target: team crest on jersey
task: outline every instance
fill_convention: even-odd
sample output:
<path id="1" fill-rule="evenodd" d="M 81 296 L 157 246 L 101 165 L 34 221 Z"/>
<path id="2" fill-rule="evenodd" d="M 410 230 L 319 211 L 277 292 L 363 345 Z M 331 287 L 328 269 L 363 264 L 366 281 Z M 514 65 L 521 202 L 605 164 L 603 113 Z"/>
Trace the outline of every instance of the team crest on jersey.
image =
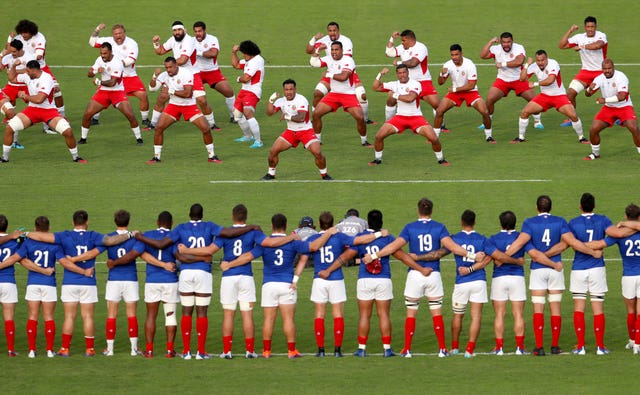
<path id="1" fill-rule="evenodd" d="M 618 87 L 617 86 L 615 82 L 613 82 L 611 86 L 614 88 Z"/>
<path id="2" fill-rule="evenodd" d="M 337 67 L 338 70 L 341 70 L 341 67 L 343 66 L 339 65 Z"/>
<path id="3" fill-rule="evenodd" d="M 461 75 L 464 77 L 466 74 L 464 71 L 460 73 L 462 74 Z"/>
<path id="4" fill-rule="evenodd" d="M 514 58 L 514 54 L 512 53 L 510 53 L 509 56 L 512 60 Z"/>
<path id="5" fill-rule="evenodd" d="M 204 46 L 204 48 L 208 48 L 208 44 L 205 43 Z"/>
<path id="6" fill-rule="evenodd" d="M 297 111 L 297 109 L 295 105 L 292 105 L 291 108 L 293 111 Z"/>
<path id="7" fill-rule="evenodd" d="M 36 47 L 36 43 L 34 42 L 35 43 L 31 43 L 31 45 L 34 49 Z"/>
<path id="8" fill-rule="evenodd" d="M 111 67 L 109 67 L 111 66 L 107 67 L 106 71 L 110 73 L 111 71 Z"/>
<path id="9" fill-rule="evenodd" d="M 127 48 L 126 45 L 123 45 L 122 48 L 124 50 L 128 49 Z"/>
<path id="10" fill-rule="evenodd" d="M 181 80 L 179 79 L 177 80 L 176 81 L 177 84 L 181 84 Z"/>

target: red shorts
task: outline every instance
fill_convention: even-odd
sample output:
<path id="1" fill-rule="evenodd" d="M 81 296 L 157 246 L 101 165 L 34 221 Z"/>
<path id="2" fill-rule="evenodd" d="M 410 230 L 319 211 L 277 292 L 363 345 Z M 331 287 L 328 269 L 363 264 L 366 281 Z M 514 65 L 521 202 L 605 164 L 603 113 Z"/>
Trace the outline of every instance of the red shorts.
<path id="1" fill-rule="evenodd" d="M 0 100 L 4 100 L 5 99 L 9 100 L 9 98 L 4 94 L 2 90 L 0 90 Z"/>
<path id="2" fill-rule="evenodd" d="M 623 123 L 628 120 L 636 120 L 637 118 L 634 111 L 633 106 L 627 106 L 618 108 L 614 107 L 603 106 L 601 110 L 597 113 L 594 119 L 602 121 L 606 123 L 611 127 L 615 124 L 616 119 L 619 119 L 621 123 Z"/>
<path id="3" fill-rule="evenodd" d="M 191 105 L 183 106 L 178 105 L 169 103 L 162 112 L 173 118 L 174 120 L 179 121 L 181 116 L 187 121 L 191 122 L 201 116 L 203 115 L 195 104 Z"/>
<path id="4" fill-rule="evenodd" d="M 585 85 L 589 86 L 593 81 L 596 77 L 602 74 L 602 70 L 592 71 L 581 69 L 578 73 L 578 74 L 572 79 L 582 81 Z"/>
<path id="5" fill-rule="evenodd" d="M 204 91 L 204 86 L 199 72 L 194 74 L 193 85 L 193 91 Z"/>
<path id="6" fill-rule="evenodd" d="M 515 95 L 519 96 L 524 92 L 530 90 L 529 83 L 528 81 L 522 81 L 518 80 L 510 82 L 507 82 L 501 79 L 496 79 L 492 86 L 498 89 L 503 92 L 506 97 L 512 89 L 517 94 Z"/>
<path id="7" fill-rule="evenodd" d="M 294 131 L 287 129 L 279 136 L 292 145 L 295 149 L 301 141 L 303 144 L 304 148 L 308 148 L 309 145 L 314 142 L 319 141 L 313 129 L 309 129 L 300 131 Z"/>
<path id="8" fill-rule="evenodd" d="M 354 85 L 362 84 L 361 83 L 361 81 L 356 71 L 355 71 L 351 74 L 353 74 L 353 81 Z"/>
<path id="9" fill-rule="evenodd" d="M 465 100 L 469 108 L 476 100 L 482 99 L 478 92 L 479 91 L 469 91 L 467 92 L 456 92 L 448 93 L 444 96 L 455 103 L 456 107 L 460 107 Z"/>
<path id="10" fill-rule="evenodd" d="M 56 84 L 57 84 L 57 80 L 55 76 L 51 71 L 48 65 L 45 66 L 40 69 L 44 72 L 48 73 L 53 79 Z"/>
<path id="11" fill-rule="evenodd" d="M 119 103 L 127 100 L 124 90 L 109 91 L 100 89 L 98 89 L 91 99 L 101 104 L 103 107 L 107 108 L 111 105 L 115 106 Z"/>
<path id="12" fill-rule="evenodd" d="M 145 92 L 146 90 L 145 86 L 139 77 L 140 76 L 132 76 L 128 77 L 123 77 L 122 80 L 124 87 L 125 93 L 129 96 L 133 96 L 133 93 L 138 91 Z"/>
<path id="13" fill-rule="evenodd" d="M 543 112 L 550 108 L 554 108 L 557 110 L 561 107 L 565 105 L 572 105 L 567 96 L 565 95 L 554 96 L 550 96 L 545 94 L 539 94 L 533 98 L 532 101 L 538 104 L 543 107 Z"/>
<path id="14" fill-rule="evenodd" d="M 212 89 L 218 82 L 225 81 L 226 81 L 226 79 L 219 69 L 218 70 L 208 71 L 201 71 L 200 74 L 201 79 L 203 83 L 204 84 L 208 84 Z"/>
<path id="15" fill-rule="evenodd" d="M 421 92 L 419 97 L 421 98 L 432 95 L 438 95 L 438 93 L 434 87 L 431 80 L 422 80 L 424 81 L 419 81 L 421 85 Z"/>
<path id="16" fill-rule="evenodd" d="M 28 89 L 26 85 L 22 86 L 19 86 L 7 84 L 2 89 L 2 93 L 3 91 L 5 95 L 11 102 L 11 103 L 15 105 L 16 100 L 18 96 L 18 93 L 22 91 L 28 94 Z"/>
<path id="17" fill-rule="evenodd" d="M 386 123 L 390 124 L 395 127 L 395 128 L 399 134 L 408 129 L 415 133 L 416 133 L 419 128 L 424 126 L 428 126 L 429 124 L 423 116 L 410 116 L 396 115 L 386 122 Z"/>
<path id="18" fill-rule="evenodd" d="M 338 93 L 330 92 L 322 98 L 320 102 L 325 104 L 331 107 L 334 112 L 340 107 L 342 106 L 345 112 L 348 108 L 355 107 L 361 107 L 359 102 L 355 94 L 344 94 Z"/>
<path id="19" fill-rule="evenodd" d="M 53 119 L 61 116 L 56 108 L 51 108 L 47 109 L 30 106 L 27 106 L 21 113 L 26 116 L 30 120 L 32 124 L 43 122 L 47 123 Z"/>
<path id="20" fill-rule="evenodd" d="M 243 111 L 244 107 L 250 107 L 255 110 L 257 104 L 260 100 L 254 93 L 246 90 L 240 90 L 237 95 L 234 104 L 234 108 L 240 111 Z"/>

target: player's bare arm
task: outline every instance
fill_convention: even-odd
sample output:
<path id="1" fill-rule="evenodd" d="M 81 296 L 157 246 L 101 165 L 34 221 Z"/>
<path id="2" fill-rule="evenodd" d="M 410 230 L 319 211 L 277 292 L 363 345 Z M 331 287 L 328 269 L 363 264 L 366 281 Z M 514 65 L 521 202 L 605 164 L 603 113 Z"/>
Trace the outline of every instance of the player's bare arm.
<path id="1" fill-rule="evenodd" d="M 375 232 L 370 234 L 367 234 L 358 236 L 354 238 L 354 242 L 353 243 L 354 245 L 358 245 L 367 244 L 372 242 L 378 238 L 378 237 Z M 387 229 L 381 229 L 380 232 L 380 237 L 385 237 L 389 235 L 389 233 Z"/>
<path id="2" fill-rule="evenodd" d="M 152 40 L 155 53 L 158 55 L 162 55 L 168 52 L 160 43 L 160 37 L 157 35 L 155 35 Z"/>
<path id="3" fill-rule="evenodd" d="M 490 256 L 492 258 L 501 263 L 500 264 L 500 265 L 506 263 L 518 265 L 520 266 L 524 266 L 524 258 L 522 257 L 518 258 L 514 258 L 506 254 L 501 251 L 496 249 Z"/>
<path id="4" fill-rule="evenodd" d="M 247 225 L 243 227 L 226 227 L 221 230 L 219 237 L 229 238 L 233 238 L 244 235 L 250 231 L 255 230 L 262 230 L 258 225 Z"/>
<path id="5" fill-rule="evenodd" d="M 212 243 L 208 246 L 195 248 L 189 248 L 185 245 L 179 242 L 178 246 L 178 251 L 182 254 L 200 255 L 205 256 L 210 256 L 217 252 L 219 248 L 216 244 Z"/>
<path id="6" fill-rule="evenodd" d="M 316 50 L 315 46 L 317 40 L 321 39 L 324 35 L 325 34 L 319 32 L 313 36 L 308 43 L 305 50 L 307 54 L 312 54 Z"/>
<path id="7" fill-rule="evenodd" d="M 13 265 L 18 262 L 23 258 L 16 253 L 13 254 L 6 259 L 4 261 L 0 262 L 0 270 L 4 269 Z"/>
<path id="8" fill-rule="evenodd" d="M 551 247 L 550 249 L 545 252 L 545 256 L 551 257 L 560 254 L 568 248 L 569 246 L 566 242 L 562 241 L 560 241 L 560 242 Z"/>
<path id="9" fill-rule="evenodd" d="M 550 259 L 545 254 L 540 251 L 536 249 L 531 249 L 528 253 L 532 259 L 536 262 L 549 267 L 557 271 L 562 271 L 563 267 L 562 262 L 555 262 Z"/>
<path id="10" fill-rule="evenodd" d="M 383 86 L 383 82 L 381 81 L 381 77 L 385 75 L 389 72 L 389 68 L 385 67 L 380 70 L 380 71 L 374 80 L 372 87 L 373 90 L 377 92 L 384 92 Z"/>
<path id="11" fill-rule="evenodd" d="M 576 238 L 571 232 L 567 232 L 562 235 L 562 240 L 568 244 L 575 250 L 592 256 L 595 258 L 599 258 L 603 255 L 601 250 L 594 250 L 588 247 L 582 242 Z"/>
<path id="12" fill-rule="evenodd" d="M 401 237 L 397 237 L 394 241 L 387 245 L 376 253 L 375 254 L 377 258 L 381 258 L 392 254 L 396 251 L 404 246 L 407 242 Z M 369 254 L 365 254 L 365 256 L 361 258 L 364 263 L 369 263 L 375 259 L 376 259 Z"/>
<path id="13" fill-rule="evenodd" d="M 414 254 L 410 254 L 410 255 L 414 260 L 418 261 L 434 261 L 438 260 L 447 255 L 451 253 L 450 251 L 443 247 L 442 247 L 437 250 L 431 251 L 425 254 L 418 255 Z"/>
<path id="14" fill-rule="evenodd" d="M 26 232 L 25 234 L 27 238 L 37 241 L 48 243 L 52 244 L 55 243 L 55 237 L 53 233 L 47 232 Z"/>
<path id="15" fill-rule="evenodd" d="M 250 252 L 246 252 L 238 257 L 232 261 L 228 262 L 226 261 L 222 261 L 220 266 L 222 271 L 226 271 L 234 267 L 241 266 L 249 262 L 255 258 L 253 254 Z"/>
<path id="16" fill-rule="evenodd" d="M 140 233 L 134 233 L 135 238 L 154 248 L 163 250 L 173 244 L 173 240 L 166 236 L 162 239 L 159 240 L 155 239 L 149 238 Z"/>
<path id="17" fill-rule="evenodd" d="M 477 80 L 468 80 L 466 84 L 459 87 L 455 87 L 455 92 L 453 87 L 448 87 L 449 93 L 460 92 L 465 92 L 470 91 L 475 88 L 476 84 L 477 84 Z"/>
<path id="18" fill-rule="evenodd" d="M 419 272 L 424 276 L 429 276 L 433 270 L 432 268 L 428 267 L 423 267 L 416 262 L 411 256 L 401 249 L 399 249 L 392 254 L 395 258 L 400 260 L 407 266 Z"/>
<path id="19" fill-rule="evenodd" d="M 0 245 L 1 245 L 9 241 L 17 239 L 19 237 L 25 233 L 25 232 L 19 229 L 18 229 L 9 234 L 2 236 L 0 236 Z"/>
<path id="20" fill-rule="evenodd" d="M 579 30 L 579 26 L 574 24 L 569 29 L 562 37 L 558 45 L 559 49 L 566 49 L 571 48 L 571 47 L 568 41 L 570 36 L 576 31 Z"/>
<path id="21" fill-rule="evenodd" d="M 439 85 L 443 85 L 449 77 L 449 72 L 447 68 L 442 68 L 438 76 L 438 83 Z"/>
<path id="22" fill-rule="evenodd" d="M 528 233 L 521 232 L 518 237 L 514 241 L 505 252 L 506 255 L 511 256 L 512 256 L 517 252 L 524 247 L 527 242 L 531 239 L 531 237 Z"/>
<path id="23" fill-rule="evenodd" d="M 467 250 L 459 245 L 449 236 L 448 236 L 441 239 L 441 242 L 444 247 L 456 255 L 464 257 L 475 260 L 477 262 L 481 261 L 487 255 L 483 252 L 473 253 Z"/>
<path id="24" fill-rule="evenodd" d="M 309 252 L 314 252 L 316 251 L 326 244 L 326 243 L 330 237 L 338 232 L 337 228 L 336 227 L 332 227 L 328 229 L 327 229 L 321 236 L 310 243 L 309 244 Z"/>
<path id="25" fill-rule="evenodd" d="M 176 270 L 176 266 L 174 262 L 164 262 L 159 260 L 152 255 L 147 252 L 145 252 L 141 255 L 141 259 L 142 259 L 147 263 L 154 266 L 162 268 L 170 272 L 175 272 Z"/>
<path id="26" fill-rule="evenodd" d="M 480 53 L 480 57 L 483 59 L 491 59 L 492 57 L 490 51 L 490 47 L 495 44 L 499 44 L 500 42 L 498 38 L 499 37 L 493 37 L 488 41 L 482 49 Z"/>
<path id="27" fill-rule="evenodd" d="M 608 236 L 618 238 L 622 238 L 630 236 L 640 230 L 640 222 L 634 221 L 621 221 L 617 225 L 613 225 L 607 228 L 605 232 Z"/>
<path id="28" fill-rule="evenodd" d="M 178 251 L 174 254 L 176 259 L 183 263 L 187 264 L 197 262 L 204 262 L 211 263 L 212 261 L 212 256 L 210 255 L 198 255 L 194 254 L 182 253 Z"/>
<path id="29" fill-rule="evenodd" d="M 97 40 L 99 37 L 100 32 L 105 29 L 106 25 L 103 23 L 98 24 L 92 33 L 89 40 L 89 44 L 91 47 L 95 47 L 97 43 Z"/>
<path id="30" fill-rule="evenodd" d="M 264 239 L 260 245 L 263 247 L 269 247 L 273 248 L 282 246 L 294 240 L 300 240 L 300 235 L 295 232 L 283 237 L 268 237 Z"/>
<path id="31" fill-rule="evenodd" d="M 485 255 L 485 256 L 482 260 L 478 262 L 474 262 L 472 265 L 466 266 L 462 266 L 458 268 L 458 273 L 463 276 L 467 275 L 473 272 L 481 269 L 485 267 L 490 263 L 492 259 L 491 256 L 489 256 Z"/>
<path id="32" fill-rule="evenodd" d="M 289 287 L 291 291 L 295 291 L 297 288 L 297 283 L 300 277 L 301 276 L 306 265 L 308 260 L 308 255 L 302 254 L 299 259 L 294 271 L 294 275 L 293 280 Z"/>
<path id="33" fill-rule="evenodd" d="M 343 266 L 346 262 L 355 258 L 357 253 L 355 250 L 349 249 L 345 251 L 326 269 L 318 272 L 318 276 L 324 279 L 328 278 L 332 272 Z"/>
<path id="34" fill-rule="evenodd" d="M 240 60 L 237 54 L 239 50 L 239 45 L 235 44 L 232 48 L 231 59 L 231 64 L 233 68 L 238 69 L 242 69 L 241 65 L 240 64 Z"/>
<path id="35" fill-rule="evenodd" d="M 94 267 L 86 269 L 82 268 L 69 260 L 70 259 L 63 258 L 59 260 L 59 261 L 63 267 L 67 270 L 75 273 L 80 274 L 86 277 L 93 277 L 94 271 Z"/>
<path id="36" fill-rule="evenodd" d="M 616 95 L 617 100 L 620 101 L 625 101 L 628 97 L 628 92 L 618 91 Z M 596 99 L 596 103 L 603 105 L 606 103 L 606 98 L 601 97 Z"/>
<path id="37" fill-rule="evenodd" d="M 108 259 L 107 261 L 107 265 L 109 269 L 113 268 L 113 267 L 127 264 L 132 261 L 136 259 L 137 257 L 141 255 L 141 253 L 135 250 L 131 250 L 122 256 L 114 260 Z"/>
<path id="38" fill-rule="evenodd" d="M 20 260 L 20 264 L 28 270 L 49 276 L 50 276 L 55 273 L 55 269 L 53 267 L 45 268 L 42 267 L 36 264 L 31 260 L 27 258 L 24 258 Z"/>
<path id="39" fill-rule="evenodd" d="M 72 256 L 67 256 L 68 260 L 73 263 L 82 262 L 96 258 L 101 252 L 98 248 L 94 248 L 81 254 L 76 256 L 70 257 Z"/>

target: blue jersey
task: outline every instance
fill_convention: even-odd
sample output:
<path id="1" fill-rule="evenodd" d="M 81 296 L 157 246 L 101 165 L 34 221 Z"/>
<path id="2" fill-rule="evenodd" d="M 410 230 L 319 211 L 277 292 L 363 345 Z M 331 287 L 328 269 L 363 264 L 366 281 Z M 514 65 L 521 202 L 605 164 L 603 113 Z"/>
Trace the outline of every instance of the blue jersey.
<path id="1" fill-rule="evenodd" d="M 178 273 L 168 271 L 163 268 L 147 263 L 146 268 L 146 283 L 178 283 Z M 159 260 L 163 262 L 175 262 L 174 253 L 176 249 L 176 245 L 174 244 L 163 250 L 157 249 L 148 245 L 145 245 L 145 251 Z M 169 234 L 170 230 L 165 228 L 158 228 L 158 229 L 145 232 L 144 236 L 151 239 L 160 240 Z"/>
<path id="2" fill-rule="evenodd" d="M 608 217 L 597 214 L 590 213 L 584 214 L 571 220 L 569 226 L 575 237 L 579 240 L 586 243 L 591 241 L 604 239 L 606 237 L 605 230 L 613 224 Z M 574 262 L 573 260 L 572 270 L 583 270 L 598 267 L 605 267 L 605 262 L 603 258 L 595 258 L 592 256 L 575 250 Z"/>
<path id="3" fill-rule="evenodd" d="M 64 254 L 72 257 L 80 255 L 97 247 L 99 252 L 103 252 L 106 248 L 102 246 L 103 234 L 93 231 L 74 229 L 74 230 L 54 233 L 55 243 L 61 246 Z M 63 285 L 96 285 L 96 275 L 89 277 L 64 269 Z M 83 269 L 95 268 L 95 259 L 74 263 Z"/>
<path id="4" fill-rule="evenodd" d="M 556 244 L 560 242 L 562 235 L 571 231 L 565 219 L 561 217 L 552 215 L 548 213 L 542 213 L 537 216 L 526 219 L 523 223 L 522 232 L 530 235 L 531 239 L 525 248 L 528 251 L 536 249 L 544 253 Z M 547 266 L 532 260 L 531 263 L 531 270 L 546 268 L 550 268 Z M 555 262 L 561 262 L 561 253 L 549 258 Z"/>
<path id="5" fill-rule="evenodd" d="M 487 241 L 486 237 L 474 231 L 467 232 L 465 231 L 461 231 L 451 237 L 456 243 L 469 252 L 474 253 L 485 252 L 485 245 Z M 475 260 L 455 255 L 456 269 L 456 278 L 455 283 L 458 284 L 479 280 L 486 281 L 486 276 L 484 267 L 469 274 L 462 276 L 458 273 L 458 268 L 463 267 L 471 267 L 475 262 Z"/>
<path id="6" fill-rule="evenodd" d="M 60 245 L 41 242 L 29 239 L 26 239 L 19 248 L 16 253 L 22 258 L 27 258 L 32 261 L 37 265 L 43 268 L 54 268 L 54 273 L 50 276 L 33 271 L 28 271 L 27 285 L 39 285 L 56 286 L 55 265 L 56 261 L 65 257 Z"/>
<path id="7" fill-rule="evenodd" d="M 108 276 L 108 281 L 137 281 L 137 271 L 136 260 L 135 259 L 125 264 L 119 265 L 109 269 Z M 145 251 L 145 244 L 142 242 L 131 237 L 130 239 L 118 245 L 107 247 L 107 251 L 108 259 L 115 260 L 134 250 L 141 254 Z M 115 236 L 121 234 L 116 231 L 109 234 L 108 236 Z"/>
<path id="8" fill-rule="evenodd" d="M 244 253 L 249 252 L 257 245 L 259 245 L 266 239 L 266 235 L 262 232 L 257 230 L 253 230 L 234 238 L 225 238 L 219 237 L 214 240 L 214 244 L 219 248 L 223 248 L 223 260 L 229 262 L 234 260 Z M 242 275 L 253 276 L 251 261 L 241 266 L 234 267 L 222 273 L 222 277 L 238 275 Z M 234 227 L 239 227 L 241 226 L 234 225 Z"/>
<path id="9" fill-rule="evenodd" d="M 192 221 L 176 226 L 168 235 L 174 243 L 181 243 L 185 245 L 189 248 L 196 248 L 208 246 L 213 242 L 214 237 L 219 235 L 223 227 L 212 222 L 202 221 Z M 191 263 L 183 263 L 182 270 L 200 270 L 211 273 L 211 262 L 198 261 Z"/>
<path id="10" fill-rule="evenodd" d="M 409 243 L 409 252 L 417 255 L 421 255 L 441 248 L 441 240 L 446 237 L 450 236 L 449 232 L 443 224 L 430 219 L 419 219 L 417 221 L 407 224 L 400 233 L 399 237 Z M 429 267 L 436 271 L 440 272 L 440 260 L 434 261 L 417 261 L 417 263 L 423 267 Z M 414 270 L 410 268 L 408 270 Z"/>
<path id="11" fill-rule="evenodd" d="M 490 237 L 485 245 L 485 251 L 487 255 L 491 255 L 497 250 L 505 252 L 509 247 L 517 238 L 519 236 L 519 232 L 512 230 L 508 231 L 502 229 L 500 232 Z M 509 275 L 514 276 L 520 276 L 524 277 L 524 267 L 519 265 L 510 263 L 504 263 L 500 266 L 494 266 L 492 278 Z M 511 256 L 514 258 L 520 258 L 524 256 L 524 247 Z"/>
<path id="12" fill-rule="evenodd" d="M 379 238 L 368 244 L 364 245 L 353 246 L 350 248 L 358 252 L 358 257 L 362 258 L 366 254 L 371 254 L 376 253 L 383 249 L 387 245 L 393 242 L 396 238 L 392 235 L 387 235 L 389 236 Z M 358 278 L 391 278 L 390 261 L 389 255 L 379 259 L 382 266 L 381 272 L 377 274 L 373 274 L 367 271 L 364 263 L 360 264 L 359 267 Z M 357 236 L 375 233 L 370 229 Z"/>
<path id="13" fill-rule="evenodd" d="M 617 244 L 621 255 L 623 268 L 623 276 L 640 276 L 640 231 L 630 236 L 623 238 L 619 238 L 605 237 L 605 243 L 609 246 Z"/>
<path id="14" fill-rule="evenodd" d="M 19 246 L 18 242 L 14 240 L 10 240 L 0 246 L 0 262 L 5 260 L 15 253 Z M 16 283 L 15 276 L 15 271 L 14 264 L 8 267 L 0 270 L 0 283 Z"/>
<path id="15" fill-rule="evenodd" d="M 336 233 L 329 238 L 325 245 L 311 255 L 313 259 L 314 267 L 314 278 L 319 278 L 318 272 L 329 268 L 348 246 L 352 246 L 355 238 L 344 233 Z M 343 280 L 344 276 L 341 267 L 332 272 L 326 280 Z M 318 234 L 310 236 L 307 241 L 311 242 L 323 235 L 324 231 Z"/>
<path id="16" fill-rule="evenodd" d="M 294 269 L 294 262 L 296 254 L 300 253 L 304 254 L 309 252 L 309 242 L 297 240 L 294 240 L 279 247 L 264 247 L 257 245 L 251 252 L 254 257 L 262 256 L 264 265 L 263 268 L 263 284 L 270 282 L 283 282 L 290 283 L 293 281 Z M 272 237 L 284 237 L 284 234 L 273 234 Z"/>

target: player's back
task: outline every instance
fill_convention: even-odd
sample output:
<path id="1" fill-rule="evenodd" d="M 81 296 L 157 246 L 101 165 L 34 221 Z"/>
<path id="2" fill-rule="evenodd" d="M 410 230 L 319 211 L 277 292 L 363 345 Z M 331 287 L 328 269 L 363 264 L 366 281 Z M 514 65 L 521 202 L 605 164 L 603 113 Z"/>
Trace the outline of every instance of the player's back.
<path id="1" fill-rule="evenodd" d="M 441 240 L 450 235 L 445 225 L 437 221 L 430 219 L 420 219 L 405 225 L 399 236 L 405 240 L 409 245 L 409 251 L 417 255 L 421 255 L 441 248 Z M 440 259 L 433 261 L 417 261 L 417 263 L 424 267 L 429 267 L 436 271 L 440 271 Z"/>
<path id="2" fill-rule="evenodd" d="M 318 278 L 318 272 L 329 268 L 348 246 L 353 245 L 354 237 L 339 232 L 330 237 L 323 247 L 311 254 L 314 264 L 314 278 Z M 327 280 L 338 280 L 345 279 L 341 267 L 332 272 Z M 307 241 L 311 242 L 322 236 L 322 232 L 310 237 Z"/>
<path id="3" fill-rule="evenodd" d="M 237 258 L 241 255 L 252 250 L 256 245 L 260 245 L 266 237 L 261 231 L 253 230 L 234 238 L 225 238 L 219 237 L 214 240 L 215 245 L 223 249 L 223 260 L 229 262 Z M 251 264 L 251 262 L 247 262 L 246 264 L 229 269 L 222 274 L 223 277 L 237 275 L 253 275 Z"/>
<path id="4" fill-rule="evenodd" d="M 604 215 L 594 214 L 584 214 L 571 220 L 569 226 L 575 237 L 579 240 L 586 243 L 591 241 L 604 239 L 606 236 L 605 230 L 613 224 L 610 219 Z M 604 258 L 595 258 L 589 255 L 575 250 L 575 253 L 572 270 L 581 270 L 596 267 L 600 267 L 605 265 Z"/>
<path id="5" fill-rule="evenodd" d="M 460 231 L 452 236 L 453 241 L 469 252 L 474 253 L 484 252 L 487 239 L 486 237 L 474 231 Z M 460 267 L 468 267 L 474 264 L 475 260 L 461 256 L 455 255 L 456 269 L 456 284 L 461 283 L 479 280 L 486 280 L 485 269 L 482 268 L 462 277 L 457 270 Z"/>
<path id="6" fill-rule="evenodd" d="M 5 260 L 15 253 L 19 246 L 18 242 L 14 240 L 10 240 L 0 246 L 0 262 Z M 4 282 L 15 283 L 15 271 L 14 265 L 10 266 L 0 270 L 0 282 Z"/>
<path id="7" fill-rule="evenodd" d="M 150 283 L 174 283 L 178 281 L 178 276 L 177 272 L 172 272 L 168 271 L 163 268 L 147 263 L 146 266 L 146 275 L 145 282 Z M 145 251 L 159 260 L 163 262 L 175 262 L 174 254 L 176 246 L 175 244 L 161 250 L 153 247 L 149 245 L 145 245 Z M 144 233 L 144 236 L 156 240 L 161 240 L 169 234 L 170 230 L 165 228 L 159 228 L 159 229 L 148 231 Z"/>
<path id="8" fill-rule="evenodd" d="M 485 252 L 490 256 L 496 249 L 502 252 L 506 251 L 512 243 L 516 240 L 520 233 L 514 230 L 507 231 L 503 229 L 502 231 L 490 237 L 485 246 Z M 492 278 L 508 275 L 515 275 L 524 276 L 524 270 L 523 266 L 515 264 L 502 262 L 501 266 L 494 266 Z M 511 256 L 514 258 L 520 258 L 524 256 L 525 249 L 523 247 Z"/>
<path id="9" fill-rule="evenodd" d="M 376 239 L 368 244 L 354 246 L 350 247 L 358 252 L 358 257 L 362 258 L 366 254 L 373 254 L 378 252 L 383 249 L 387 245 L 391 243 L 396 239 L 393 235 L 389 235 Z M 377 274 L 373 274 L 367 271 L 365 264 L 360 264 L 359 269 L 358 278 L 391 278 L 390 259 L 389 255 L 379 259 L 381 264 L 381 271 Z M 369 229 L 359 235 L 365 235 L 373 233 L 375 231 Z"/>
<path id="10" fill-rule="evenodd" d="M 22 244 L 18 250 L 18 252 L 23 258 L 26 257 L 41 268 L 54 268 L 54 274 L 50 276 L 39 272 L 29 270 L 28 275 L 27 284 L 32 284 L 56 286 L 55 266 L 56 260 L 64 257 L 61 247 L 59 245 L 42 242 L 29 239 L 26 239 Z"/>

